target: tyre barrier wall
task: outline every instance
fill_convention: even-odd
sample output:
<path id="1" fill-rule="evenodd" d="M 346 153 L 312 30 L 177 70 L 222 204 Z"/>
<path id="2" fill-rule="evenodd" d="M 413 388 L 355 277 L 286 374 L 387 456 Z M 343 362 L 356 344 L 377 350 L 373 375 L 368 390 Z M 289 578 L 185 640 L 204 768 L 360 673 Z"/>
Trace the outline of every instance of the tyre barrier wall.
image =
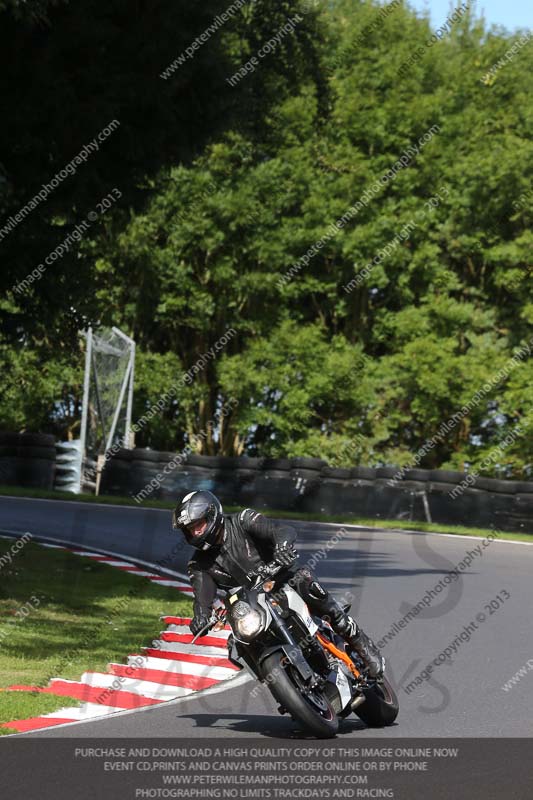
<path id="1" fill-rule="evenodd" d="M 403 473 L 394 467 L 380 467 L 330 468 L 325 461 L 315 458 L 274 459 L 241 457 L 237 458 L 190 455 L 185 459 L 173 453 L 137 449 L 119 451 L 106 465 L 102 478 L 100 493 L 137 497 L 139 501 L 146 499 L 174 500 L 185 492 L 197 489 L 208 489 L 215 492 L 225 504 L 328 514 L 350 514 L 373 519 L 392 519 L 472 526 L 533 533 L 533 482 L 506 481 L 481 477 L 454 497 L 448 494 L 468 476 L 464 473 L 441 470 L 407 469 Z"/>
<path id="2" fill-rule="evenodd" d="M 142 449 L 120 450 L 105 466 L 99 491 L 104 494 L 171 500 L 192 489 L 211 489 L 227 504 L 326 514 L 351 514 L 372 519 L 392 519 L 485 527 L 494 526 L 502 530 L 533 532 L 533 482 L 507 481 L 478 477 L 474 484 L 452 497 L 448 494 L 467 477 L 465 473 L 441 470 L 408 469 L 402 472 L 393 467 L 332 468 L 319 458 L 263 458 L 190 455 L 184 458 L 174 453 Z M 0 433 L 0 484 L 44 489 L 67 488 L 73 464 L 66 465 L 74 455 L 51 435 L 38 434 Z"/>
<path id="3" fill-rule="evenodd" d="M 45 489 L 53 489 L 56 470 L 56 456 L 55 437 L 47 434 L 5 433 L 0 433 L 0 484 Z"/>

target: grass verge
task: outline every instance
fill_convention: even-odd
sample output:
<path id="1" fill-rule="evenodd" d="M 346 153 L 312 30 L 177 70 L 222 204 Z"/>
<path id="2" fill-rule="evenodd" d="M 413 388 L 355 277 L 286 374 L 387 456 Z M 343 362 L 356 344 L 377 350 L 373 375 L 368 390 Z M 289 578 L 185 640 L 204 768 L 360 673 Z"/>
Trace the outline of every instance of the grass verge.
<path id="1" fill-rule="evenodd" d="M 492 531 L 489 529 L 414 521 L 379 519 L 360 517 L 354 514 L 342 515 L 329 515 L 317 513 L 295 512 L 281 510 L 261 509 L 263 513 L 274 518 L 278 518 L 346 524 L 361 525 L 371 528 L 382 528 L 394 530 L 413 530 L 425 532 L 446 533 L 458 535 L 466 535 L 484 538 Z M 172 510 L 176 506 L 172 501 L 154 500 L 137 503 L 130 497 L 80 494 L 76 495 L 72 493 L 6 486 L 0 486 L 0 496 L 30 497 L 34 498 L 129 506 Z M 513 540 L 533 542 L 533 534 L 524 533 L 518 532 L 501 532 L 498 536 L 498 540 Z M 225 510 L 229 513 L 240 510 L 240 507 L 225 506 Z"/>
<path id="2" fill-rule="evenodd" d="M 77 680 L 87 670 L 106 671 L 108 662 L 123 662 L 128 654 L 139 652 L 140 647 L 148 645 L 160 633 L 159 616 L 166 613 L 189 616 L 192 608 L 191 600 L 173 589 L 157 585 L 148 580 L 65 551 L 48 549 L 29 542 L 0 569 L 0 722 L 43 714 L 66 706 L 77 705 L 78 701 L 55 696 L 5 690 L 10 685 L 46 686 L 51 676 Z M 13 543 L 0 539 L 0 558 L 9 550 Z"/>

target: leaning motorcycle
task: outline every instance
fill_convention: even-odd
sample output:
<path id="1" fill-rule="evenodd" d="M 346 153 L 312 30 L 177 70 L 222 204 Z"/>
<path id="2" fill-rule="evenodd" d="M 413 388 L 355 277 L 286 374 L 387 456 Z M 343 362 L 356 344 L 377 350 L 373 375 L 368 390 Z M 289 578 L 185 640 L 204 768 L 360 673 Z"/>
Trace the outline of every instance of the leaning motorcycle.
<path id="1" fill-rule="evenodd" d="M 242 668 L 247 668 L 257 680 L 266 685 L 279 705 L 278 709 L 281 714 L 289 713 L 294 720 L 318 738 L 332 738 L 338 730 L 339 720 L 353 712 L 370 727 L 383 727 L 393 723 L 399 711 L 398 699 L 386 676 L 376 680 L 366 674 L 364 664 L 355 651 L 348 651 L 346 642 L 334 632 L 328 621 L 312 615 L 306 603 L 288 582 L 274 579 L 283 567 L 272 561 L 249 576 L 250 586 L 239 586 L 227 591 L 222 610 L 216 611 L 194 640 L 228 622 L 232 632 L 228 640 L 229 659 Z"/>

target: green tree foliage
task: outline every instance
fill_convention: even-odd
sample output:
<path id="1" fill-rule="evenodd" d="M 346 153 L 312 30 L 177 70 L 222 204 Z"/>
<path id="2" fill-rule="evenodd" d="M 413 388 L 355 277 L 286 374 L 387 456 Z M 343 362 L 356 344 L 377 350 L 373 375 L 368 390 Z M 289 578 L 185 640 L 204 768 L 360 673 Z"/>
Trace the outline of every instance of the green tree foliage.
<path id="1" fill-rule="evenodd" d="M 5 323 L 4 361 L 35 371 L 37 362 L 78 366 L 75 332 L 84 323 L 119 325 L 140 345 L 134 414 L 140 416 L 230 330 L 236 332 L 138 435 L 139 444 L 175 451 L 208 426 L 229 397 L 239 400 L 234 412 L 205 443 L 205 452 L 324 456 L 335 464 L 407 464 L 444 421 L 462 408 L 532 336 L 531 243 L 533 148 L 531 141 L 533 48 L 528 44 L 484 80 L 521 34 L 487 29 L 468 12 L 438 42 L 428 22 L 399 3 L 385 7 L 372 2 L 251 2 L 165 81 L 159 75 L 227 6 L 214 0 L 194 9 L 188 4 L 112 2 L 104 7 L 85 0 L 80 4 L 42 4 L 48 21 L 16 17 L 16 4 L 5 4 L 1 59 L 14 60 L 15 49 L 29 51 L 17 83 L 6 90 L 13 123 L 2 130 L 3 214 L 13 213 L 112 118 L 122 124 L 86 165 L 1 243 L 7 289 L 26 275 L 114 185 L 124 196 L 80 242 L 21 297 L 13 292 L 0 310 Z M 486 474 L 521 473 L 531 461 L 531 367 L 526 353 L 522 363 L 486 392 L 463 419 L 425 455 L 423 467 L 479 465 Z M 8 415 L 9 399 L 2 405 L 3 425 L 65 430 L 57 406 L 62 392 L 44 392 L 39 409 Z M 235 87 L 227 81 L 277 34 L 278 42 Z M 487 467 L 483 461 L 517 424 L 525 431 Z M 301 18 L 290 35 L 279 35 L 288 18 Z M 355 208 L 336 232 L 330 225 Z M 407 152 L 408 162 L 389 172 Z"/>

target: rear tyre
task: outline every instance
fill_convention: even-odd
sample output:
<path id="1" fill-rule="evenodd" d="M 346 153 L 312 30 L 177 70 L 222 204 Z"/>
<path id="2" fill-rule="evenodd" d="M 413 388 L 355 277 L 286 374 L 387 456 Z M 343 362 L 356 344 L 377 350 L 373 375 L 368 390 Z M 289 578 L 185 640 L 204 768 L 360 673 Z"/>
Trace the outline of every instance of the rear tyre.
<path id="1" fill-rule="evenodd" d="M 279 651 L 268 656 L 262 663 L 262 674 L 266 677 L 271 675 L 268 685 L 271 692 L 280 705 L 290 713 L 294 720 L 300 723 L 310 732 L 318 738 L 331 738 L 336 735 L 338 728 L 338 719 L 329 702 L 322 693 L 316 692 L 311 693 L 304 685 L 293 666 L 282 664 L 284 657 Z"/>
<path id="2" fill-rule="evenodd" d="M 398 699 L 394 690 L 385 676 L 382 681 L 370 687 L 363 690 L 366 700 L 354 712 L 364 723 L 370 727 L 384 727 L 392 724 L 395 720 L 399 712 L 399 704 Z"/>

